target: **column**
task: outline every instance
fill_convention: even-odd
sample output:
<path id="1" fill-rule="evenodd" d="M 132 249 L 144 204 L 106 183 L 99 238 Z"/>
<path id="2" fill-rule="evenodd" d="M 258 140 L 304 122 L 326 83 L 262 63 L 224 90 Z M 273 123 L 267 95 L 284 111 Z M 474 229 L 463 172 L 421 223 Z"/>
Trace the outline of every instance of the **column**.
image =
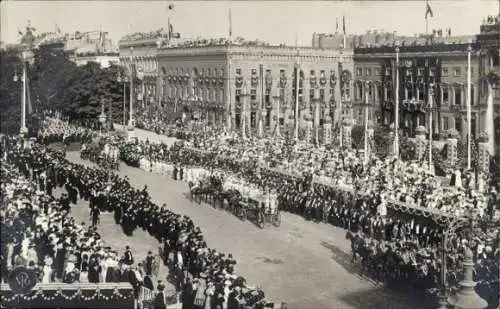
<path id="1" fill-rule="evenodd" d="M 478 138 L 479 143 L 478 144 L 478 182 L 477 180 L 478 186 L 478 192 L 484 192 L 487 182 L 488 175 L 490 162 L 489 160 L 490 158 L 488 150 L 488 134 L 481 134 Z"/>
<path id="2" fill-rule="evenodd" d="M 418 126 L 416 130 L 416 156 L 417 160 L 421 160 L 425 154 L 426 147 L 427 143 L 425 135 L 426 131 L 425 127 L 419 126 Z"/>
<path id="3" fill-rule="evenodd" d="M 446 143 L 447 143 L 448 150 L 447 151 L 447 162 L 450 167 L 452 167 L 456 165 L 458 160 L 457 145 L 458 142 L 457 139 L 453 138 L 448 138 Z"/>
<path id="4" fill-rule="evenodd" d="M 279 88 L 277 88 L 277 95 L 276 95 L 272 97 L 274 105 L 273 108 L 273 117 L 272 122 L 271 122 L 275 129 L 275 134 L 276 136 L 280 136 L 280 110 L 281 108 L 279 92 Z"/>
<path id="5" fill-rule="evenodd" d="M 313 119 L 311 115 L 310 114 L 306 114 L 306 115 L 304 118 L 306 122 L 305 135 L 305 141 L 306 143 L 310 143 L 312 138 L 313 123 Z"/>
<path id="6" fill-rule="evenodd" d="M 324 129 L 323 138 L 323 142 L 326 146 L 327 145 L 331 143 L 332 136 L 332 126 L 331 121 L 332 123 L 332 119 L 329 114 L 328 116 L 325 117 L 323 125 L 323 131 Z"/>
<path id="7" fill-rule="evenodd" d="M 342 125 L 343 135 L 342 133 L 343 141 L 343 146 L 347 148 L 347 149 L 351 149 L 352 145 L 351 134 L 352 127 L 352 123 L 351 119 L 348 118 L 343 121 Z"/>

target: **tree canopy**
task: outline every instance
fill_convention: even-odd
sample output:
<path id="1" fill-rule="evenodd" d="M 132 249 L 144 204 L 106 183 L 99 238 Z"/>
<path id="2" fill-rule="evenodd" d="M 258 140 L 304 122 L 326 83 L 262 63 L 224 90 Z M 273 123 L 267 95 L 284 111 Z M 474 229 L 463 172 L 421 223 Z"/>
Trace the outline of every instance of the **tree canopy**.
<path id="1" fill-rule="evenodd" d="M 113 118 L 121 120 L 123 96 L 123 86 L 115 80 L 120 72 L 120 67 L 114 66 L 107 68 L 101 68 L 98 63 L 90 62 L 83 66 L 78 66 L 69 59 L 67 52 L 59 49 L 51 49 L 42 47 L 34 51 L 34 59 L 33 64 L 29 65 L 27 72 L 30 82 L 29 89 L 31 96 L 32 105 L 38 109 L 44 109 L 57 110 L 73 119 L 97 121 L 97 117 L 101 112 L 101 104 L 105 105 L 105 111 L 109 116 L 109 107 L 113 112 Z M 1 131 L 12 133 L 18 132 L 20 123 L 22 80 L 22 63 L 19 57 L 19 51 L 12 49 L 0 51 L 0 69 L 2 73 L 0 82 Z M 13 78 L 16 72 L 19 77 L 17 83 Z"/>

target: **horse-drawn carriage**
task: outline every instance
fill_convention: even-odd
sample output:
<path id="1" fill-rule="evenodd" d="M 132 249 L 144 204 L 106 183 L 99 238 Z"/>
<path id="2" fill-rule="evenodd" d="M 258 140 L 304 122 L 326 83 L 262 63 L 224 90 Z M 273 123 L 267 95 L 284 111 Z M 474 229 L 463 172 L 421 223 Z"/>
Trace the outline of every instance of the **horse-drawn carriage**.
<path id="1" fill-rule="evenodd" d="M 271 223 L 277 227 L 279 227 L 281 223 L 281 215 L 279 209 L 270 203 L 264 195 L 258 195 L 260 196 L 255 196 L 243 198 L 239 203 L 239 205 L 241 208 L 240 213 L 240 217 L 244 220 L 248 219 L 249 215 L 255 219 L 257 224 L 260 228 L 264 228 L 266 222 Z"/>

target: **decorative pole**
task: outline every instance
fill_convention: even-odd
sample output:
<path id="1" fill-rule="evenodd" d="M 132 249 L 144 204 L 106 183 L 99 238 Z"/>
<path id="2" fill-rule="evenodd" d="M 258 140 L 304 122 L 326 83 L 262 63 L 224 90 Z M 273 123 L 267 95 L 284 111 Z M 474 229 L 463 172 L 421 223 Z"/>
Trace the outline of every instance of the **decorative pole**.
<path id="1" fill-rule="evenodd" d="M 369 117 L 368 113 L 369 113 L 368 107 L 369 101 L 368 95 L 369 93 L 370 81 L 366 81 L 365 88 L 365 106 L 364 113 L 365 111 L 364 124 L 364 159 L 365 165 L 368 161 L 369 153 L 368 146 L 368 123 Z"/>
<path id="2" fill-rule="evenodd" d="M 299 51 L 297 48 L 297 55 L 295 67 L 295 88 L 296 86 L 295 93 L 295 124 L 294 133 L 295 141 L 298 141 L 299 123 L 299 90 L 300 72 L 299 55 Z"/>
<path id="3" fill-rule="evenodd" d="M 398 46 L 397 46 L 395 50 L 396 52 L 396 79 L 395 100 L 395 123 L 394 127 L 395 131 L 394 142 L 394 153 L 396 158 L 399 158 L 399 54 L 400 50 Z"/>
<path id="4" fill-rule="evenodd" d="M 430 84 L 429 85 L 429 94 L 428 92 L 429 100 L 429 112 L 430 110 L 429 119 L 429 171 L 433 172 L 434 171 L 432 157 L 432 141 L 433 129 L 432 125 L 433 115 L 433 108 L 434 88 L 434 84 L 432 83 Z"/>
<path id="5" fill-rule="evenodd" d="M 20 136 L 24 136 L 28 133 L 28 129 L 26 125 L 26 109 L 27 89 L 26 85 L 27 73 L 27 67 L 26 69 L 27 63 L 26 65 L 27 60 L 26 55 L 29 51 L 23 51 L 22 54 L 22 60 L 23 64 L 22 65 L 23 69 L 22 76 L 22 90 L 21 113 L 21 117 Z"/>
<path id="6" fill-rule="evenodd" d="M 470 171 L 471 167 L 471 56 L 472 48 L 469 44 L 467 51 L 467 167 Z"/>
<path id="7" fill-rule="evenodd" d="M 344 97 L 343 80 L 342 81 L 343 73 L 343 46 L 340 51 L 340 58 L 338 66 L 338 74 L 339 93 L 338 114 L 338 118 L 337 123 L 339 130 L 339 145 L 341 149 L 343 146 L 343 101 Z"/>
<path id="8" fill-rule="evenodd" d="M 132 56 L 134 47 L 130 47 L 130 91 L 129 112 L 129 119 L 128 126 L 129 136 L 131 137 L 133 133 L 134 129 L 133 105 L 134 103 L 134 85 L 135 71 L 135 67 L 133 63 L 133 58 Z"/>

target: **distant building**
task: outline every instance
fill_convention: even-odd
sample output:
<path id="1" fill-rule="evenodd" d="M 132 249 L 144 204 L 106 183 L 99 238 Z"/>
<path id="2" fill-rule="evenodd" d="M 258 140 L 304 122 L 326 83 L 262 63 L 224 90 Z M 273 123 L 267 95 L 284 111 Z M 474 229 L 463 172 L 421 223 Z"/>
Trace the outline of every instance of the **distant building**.
<path id="1" fill-rule="evenodd" d="M 120 64 L 119 54 L 117 53 L 95 54 L 97 53 L 89 53 L 85 54 L 74 54 L 70 55 L 70 60 L 74 62 L 79 66 L 83 66 L 90 62 L 94 62 L 99 64 L 101 68 L 107 68 L 111 66 Z"/>

